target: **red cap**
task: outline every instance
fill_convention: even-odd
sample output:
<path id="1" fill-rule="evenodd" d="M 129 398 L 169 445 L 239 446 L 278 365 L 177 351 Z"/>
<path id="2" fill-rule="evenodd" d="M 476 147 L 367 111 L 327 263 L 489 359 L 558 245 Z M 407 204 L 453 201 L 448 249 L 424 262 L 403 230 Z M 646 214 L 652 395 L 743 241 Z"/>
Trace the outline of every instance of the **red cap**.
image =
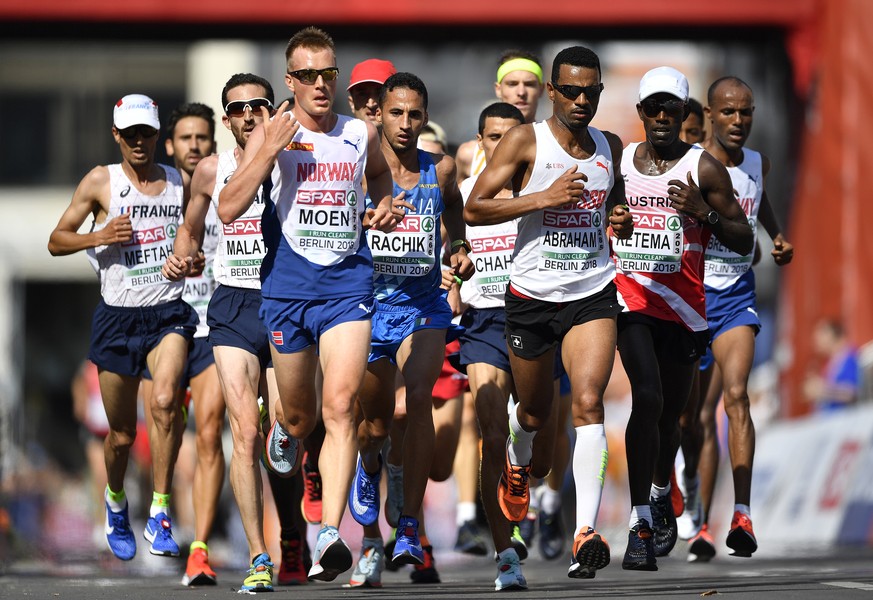
<path id="1" fill-rule="evenodd" d="M 356 85 L 366 82 L 372 82 L 382 84 L 392 75 L 398 71 L 390 61 L 375 59 L 368 59 L 355 65 L 351 72 L 350 83 L 347 90 L 349 90 Z"/>

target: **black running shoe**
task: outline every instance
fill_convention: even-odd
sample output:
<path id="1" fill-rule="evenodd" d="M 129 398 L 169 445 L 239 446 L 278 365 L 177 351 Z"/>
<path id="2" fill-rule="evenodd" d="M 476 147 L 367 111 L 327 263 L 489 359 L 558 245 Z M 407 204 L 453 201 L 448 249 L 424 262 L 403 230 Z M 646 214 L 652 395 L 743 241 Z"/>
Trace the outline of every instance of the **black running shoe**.
<path id="1" fill-rule="evenodd" d="M 669 495 L 658 498 L 654 497 L 650 498 L 650 503 L 652 518 L 652 528 L 654 532 L 654 549 L 656 557 L 660 557 L 667 556 L 675 545 L 678 537 L 678 531 L 676 519 L 674 515 L 672 503 Z"/>
<path id="2" fill-rule="evenodd" d="M 629 531 L 628 540 L 628 544 L 622 564 L 622 568 L 626 570 L 658 571 L 654 548 L 654 534 L 648 523 L 645 519 L 639 519 L 636 523 Z"/>

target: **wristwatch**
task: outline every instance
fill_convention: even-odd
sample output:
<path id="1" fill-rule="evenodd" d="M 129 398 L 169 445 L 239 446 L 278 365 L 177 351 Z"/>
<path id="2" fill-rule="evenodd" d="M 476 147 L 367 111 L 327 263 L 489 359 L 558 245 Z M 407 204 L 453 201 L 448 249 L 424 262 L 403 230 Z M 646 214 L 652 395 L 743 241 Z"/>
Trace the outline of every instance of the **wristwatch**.
<path id="1" fill-rule="evenodd" d="M 707 213 L 706 218 L 706 222 L 710 225 L 716 225 L 719 221 L 719 214 L 716 210 L 712 210 Z"/>

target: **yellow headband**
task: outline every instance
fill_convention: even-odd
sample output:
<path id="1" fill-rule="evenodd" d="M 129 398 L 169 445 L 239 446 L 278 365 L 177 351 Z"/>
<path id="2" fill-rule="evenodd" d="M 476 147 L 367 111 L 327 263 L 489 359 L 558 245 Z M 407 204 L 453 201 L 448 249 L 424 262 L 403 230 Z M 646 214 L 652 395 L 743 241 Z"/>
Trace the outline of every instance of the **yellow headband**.
<path id="1" fill-rule="evenodd" d="M 523 58 L 514 58 L 502 64 L 497 71 L 497 83 L 500 83 L 507 74 L 514 71 L 525 71 L 535 74 L 540 84 L 543 82 L 543 77 L 542 68 L 535 62 L 529 59 Z"/>

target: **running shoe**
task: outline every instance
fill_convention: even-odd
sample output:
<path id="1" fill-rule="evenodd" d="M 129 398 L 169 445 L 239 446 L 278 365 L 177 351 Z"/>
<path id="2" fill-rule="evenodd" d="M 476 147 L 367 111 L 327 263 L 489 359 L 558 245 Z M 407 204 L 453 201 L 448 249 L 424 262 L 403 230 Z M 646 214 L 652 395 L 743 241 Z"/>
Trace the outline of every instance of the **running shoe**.
<path id="1" fill-rule="evenodd" d="M 539 540 L 538 545 L 540 553 L 546 560 L 553 560 L 557 558 L 562 554 L 564 545 L 564 537 L 563 526 L 561 520 L 560 509 L 554 513 L 547 513 L 541 509 L 538 514 L 538 518 Z"/>
<path id="2" fill-rule="evenodd" d="M 418 535 L 418 528 L 419 524 L 417 519 L 407 516 L 400 516 L 392 559 L 394 563 L 399 565 L 406 564 L 413 564 L 422 565 L 425 561 L 423 550 Z"/>
<path id="3" fill-rule="evenodd" d="M 355 521 L 364 526 L 368 526 L 377 522 L 380 508 L 379 488 L 382 470 L 382 459 L 379 455 L 379 467 L 374 475 L 367 473 L 363 466 L 361 457 L 359 455 L 356 469 L 349 492 L 348 501 L 349 510 Z"/>
<path id="4" fill-rule="evenodd" d="M 349 548 L 341 538 L 337 529 L 331 526 L 325 526 L 319 531 L 313 558 L 313 563 L 308 575 L 309 579 L 325 581 L 332 581 L 341 573 L 349 569 L 352 565 L 353 559 Z"/>
<path id="5" fill-rule="evenodd" d="M 627 547 L 622 564 L 622 568 L 626 570 L 654 571 L 658 570 L 655 554 L 653 538 L 654 534 L 648 523 L 645 519 L 639 519 L 633 527 L 629 530 Z"/>
<path id="6" fill-rule="evenodd" d="M 713 538 L 709 532 L 708 525 L 704 523 L 701 528 L 698 534 L 689 541 L 689 545 L 687 562 L 708 562 L 716 555 L 716 550 Z"/>
<path id="7" fill-rule="evenodd" d="M 527 559 L 529 554 L 528 547 L 521 533 L 521 530 L 518 524 L 513 524 L 512 529 L 510 543 L 512 548 L 515 549 L 520 561 L 523 561 Z"/>
<path id="8" fill-rule="evenodd" d="M 589 526 L 585 532 L 580 532 L 575 538 L 573 546 L 573 553 L 570 567 L 568 571 L 568 578 L 590 579 L 595 577 L 596 571 L 607 566 L 610 561 L 610 549 L 605 539 Z"/>
<path id="9" fill-rule="evenodd" d="M 360 556 L 349 582 L 348 587 L 359 587 L 382 588 L 381 576 L 385 566 L 385 549 L 381 542 L 377 544 L 371 544 L 366 542 L 362 547 Z"/>
<path id="10" fill-rule="evenodd" d="M 273 592 L 273 587 L 272 581 L 273 573 L 273 565 L 268 554 L 262 553 L 255 557 L 248 571 L 247 576 L 237 592 L 242 593 Z"/>
<path id="11" fill-rule="evenodd" d="M 267 458 L 269 468 L 280 477 L 287 478 L 292 476 L 296 473 L 301 456 L 299 441 L 291 436 L 281 425 L 277 420 L 271 428 L 266 440 Z"/>
<path id="12" fill-rule="evenodd" d="M 525 518 L 530 502 L 529 483 L 530 465 L 525 466 L 513 465 L 510 461 L 507 451 L 504 468 L 498 486 L 498 502 L 505 517 L 512 522 L 520 522 Z"/>
<path id="13" fill-rule="evenodd" d="M 393 527 L 390 537 L 386 542 L 384 547 L 385 549 L 385 568 L 389 571 L 394 572 L 399 570 L 402 565 L 395 564 L 393 560 L 393 555 L 396 542 L 397 529 Z"/>
<path id="14" fill-rule="evenodd" d="M 682 515 L 677 518 L 677 531 L 679 539 L 688 540 L 693 538 L 700 532 L 703 521 L 703 508 L 699 493 L 699 485 L 695 481 L 693 487 L 689 486 L 686 493 L 685 500 L 685 505 L 686 509 Z"/>
<path id="15" fill-rule="evenodd" d="M 736 510 L 731 521 L 731 528 L 726 540 L 726 545 L 733 550 L 729 555 L 740 557 L 750 557 L 757 549 L 757 542 L 754 534 L 750 517 Z"/>
<path id="16" fill-rule="evenodd" d="M 654 548 L 656 557 L 660 557 L 667 556 L 674 547 L 678 537 L 676 519 L 673 513 L 673 506 L 669 495 L 657 498 L 655 497 L 650 497 L 650 503 L 652 519 L 653 522 L 652 527 L 654 534 Z"/>
<path id="17" fill-rule="evenodd" d="M 410 576 L 412 583 L 421 584 L 435 584 L 441 582 L 439 575 L 435 567 L 435 563 L 434 559 L 432 546 L 429 545 L 422 548 L 423 560 L 422 564 L 415 564 Z"/>
<path id="18" fill-rule="evenodd" d="M 685 507 L 685 500 L 678 484 L 675 468 L 671 471 L 670 482 L 671 487 L 670 494 L 670 498 L 672 505 L 674 517 L 678 517 L 684 513 Z"/>
<path id="19" fill-rule="evenodd" d="M 507 555 L 498 559 L 497 574 L 495 581 L 495 591 L 514 590 L 524 590 L 528 588 L 527 583 L 521 569 L 519 558 L 515 554 L 507 553 Z"/>
<path id="20" fill-rule="evenodd" d="M 301 509 L 304 519 L 310 524 L 315 524 L 320 525 L 322 517 L 322 482 L 319 470 L 317 464 L 310 464 L 307 452 L 303 459 L 303 468 L 304 490 L 303 498 L 301 502 Z"/>
<path id="21" fill-rule="evenodd" d="M 170 517 L 162 512 L 153 517 L 149 517 L 144 532 L 144 538 L 150 543 L 149 552 L 154 555 L 175 557 L 179 557 L 179 548 L 172 535 L 172 523 Z"/>
<path id="22" fill-rule="evenodd" d="M 187 562 L 186 571 L 182 580 L 182 584 L 188 586 L 211 585 L 216 585 L 216 574 L 209 564 L 208 559 L 208 549 L 205 544 L 194 542 L 191 546 Z M 197 548 L 193 544 L 198 544 Z"/>
<path id="23" fill-rule="evenodd" d="M 531 506 L 530 506 L 527 514 L 523 520 L 518 523 L 519 534 L 527 546 L 532 546 L 536 535 L 538 520 L 538 510 Z"/>
<path id="24" fill-rule="evenodd" d="M 106 514 L 105 533 L 107 542 L 110 549 L 117 558 L 127 561 L 133 559 L 136 553 L 136 545 L 135 536 L 132 531 L 130 525 L 127 504 L 120 512 L 113 512 L 107 501 L 106 506 Z"/>
<path id="25" fill-rule="evenodd" d="M 280 539 L 281 557 L 281 561 L 279 570 L 277 576 L 277 583 L 284 586 L 293 585 L 302 585 L 308 583 L 307 570 L 305 563 L 305 558 L 309 552 L 305 542 L 300 534 L 290 539 Z"/>
<path id="26" fill-rule="evenodd" d="M 471 520 L 463 523 L 458 529 L 457 539 L 454 547 L 455 551 L 468 554 L 482 556 L 487 555 L 488 551 L 486 542 L 479 530 L 477 523 Z"/>
<path id="27" fill-rule="evenodd" d="M 385 518 L 389 525 L 396 528 L 403 509 L 403 469 L 402 465 L 398 466 L 387 463 L 387 470 L 388 479 L 387 484 L 387 492 L 385 502 Z"/>

